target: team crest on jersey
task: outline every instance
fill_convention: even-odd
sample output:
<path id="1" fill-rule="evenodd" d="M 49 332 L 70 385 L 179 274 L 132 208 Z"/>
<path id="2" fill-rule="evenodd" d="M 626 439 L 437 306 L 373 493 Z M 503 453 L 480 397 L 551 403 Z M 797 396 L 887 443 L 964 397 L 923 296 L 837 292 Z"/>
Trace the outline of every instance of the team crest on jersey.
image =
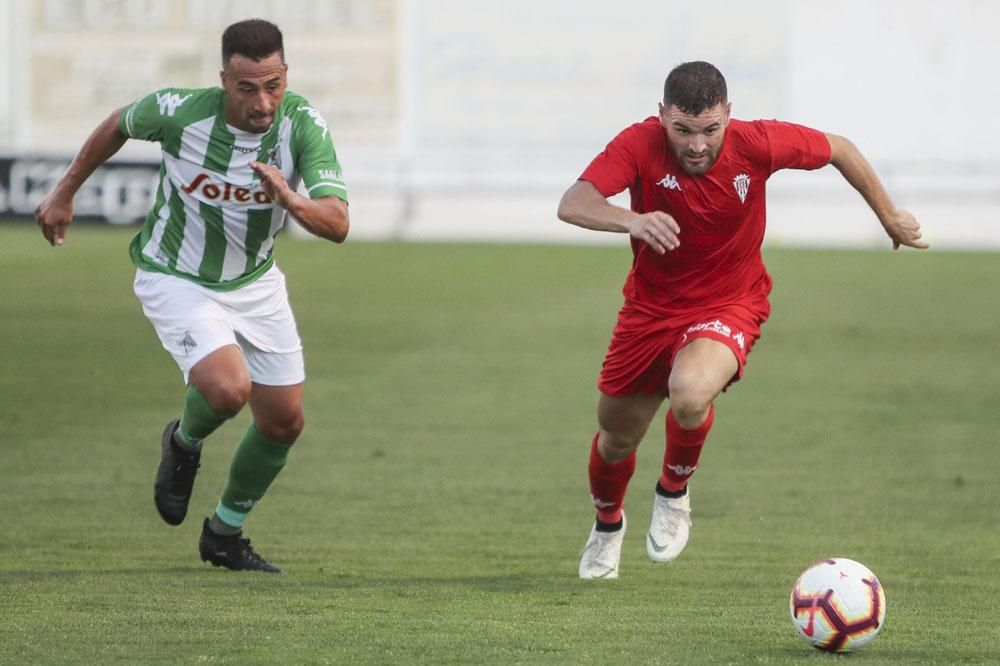
<path id="1" fill-rule="evenodd" d="M 280 152 L 276 146 L 267 151 L 267 162 L 273 165 L 280 170 L 281 166 Z"/>
<path id="2" fill-rule="evenodd" d="M 751 180 L 748 174 L 743 173 L 736 176 L 733 181 L 733 185 L 742 203 L 745 203 Z"/>

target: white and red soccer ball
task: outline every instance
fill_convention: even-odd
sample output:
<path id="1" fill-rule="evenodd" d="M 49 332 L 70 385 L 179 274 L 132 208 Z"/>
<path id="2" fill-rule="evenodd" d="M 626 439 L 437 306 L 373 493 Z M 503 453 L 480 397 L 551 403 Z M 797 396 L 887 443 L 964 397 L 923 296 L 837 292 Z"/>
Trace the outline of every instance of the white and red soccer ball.
<path id="1" fill-rule="evenodd" d="M 832 652 L 849 652 L 860 648 L 872 641 L 882 628 L 886 610 L 885 593 L 876 575 L 861 563 L 845 558 L 831 558 L 816 563 L 805 570 L 793 586 L 790 598 L 790 612 L 793 623 L 799 635 L 816 648 Z"/>

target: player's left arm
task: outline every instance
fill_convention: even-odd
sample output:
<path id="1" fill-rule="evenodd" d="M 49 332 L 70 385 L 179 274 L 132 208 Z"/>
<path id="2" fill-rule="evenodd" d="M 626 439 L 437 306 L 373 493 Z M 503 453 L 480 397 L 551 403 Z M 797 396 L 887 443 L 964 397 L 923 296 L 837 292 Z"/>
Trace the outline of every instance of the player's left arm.
<path id="1" fill-rule="evenodd" d="M 308 231 L 316 236 L 340 243 L 346 239 L 349 228 L 349 214 L 347 202 L 335 195 L 325 196 L 313 199 L 302 195 L 292 190 L 282 174 L 275 166 L 254 161 L 250 165 L 260 179 L 261 185 L 267 195 L 290 214 Z"/>
<path id="2" fill-rule="evenodd" d="M 830 162 L 862 196 L 876 215 L 886 232 L 893 242 L 893 248 L 897 249 L 902 245 L 922 249 L 929 248 L 928 243 L 922 239 L 920 225 L 913 214 L 895 206 L 873 168 L 855 145 L 844 137 L 827 133 L 826 137 L 829 142 L 831 150 Z"/>

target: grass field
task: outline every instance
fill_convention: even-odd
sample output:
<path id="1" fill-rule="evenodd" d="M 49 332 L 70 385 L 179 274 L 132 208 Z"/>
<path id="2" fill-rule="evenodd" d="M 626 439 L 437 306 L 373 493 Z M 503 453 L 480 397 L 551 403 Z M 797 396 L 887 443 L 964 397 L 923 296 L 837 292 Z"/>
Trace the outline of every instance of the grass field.
<path id="1" fill-rule="evenodd" d="M 856 664 L 986 664 L 1000 660 L 1000 366 L 1000 256 L 990 254 L 768 251 L 766 258 L 776 282 L 772 314 L 741 383 L 718 401 L 716 423 L 692 487 L 694 530 L 685 555 L 667 566 L 648 562 L 642 543 L 663 449 L 662 418 L 646 436 L 627 503 L 630 522 L 618 581 L 578 581 L 577 559 L 592 520 L 585 472 L 594 423 L 595 379 L 611 331 L 630 257 L 626 247 L 593 248 L 325 243 L 281 239 L 277 254 L 288 281 L 307 351 L 307 427 L 285 470 L 248 522 L 247 532 L 263 555 L 286 568 L 282 577 L 226 572 L 199 562 L 196 547 L 201 518 L 215 508 L 233 446 L 249 420 L 244 413 L 208 440 L 188 522 L 174 529 L 160 522 L 151 500 L 161 427 L 181 409 L 182 379 L 132 297 L 127 231 L 73 227 L 63 248 L 49 248 L 32 225 L 1 227 L 0 274 L 0 663 L 685 664 L 834 663 L 796 637 L 787 614 L 789 588 L 804 566 L 838 554 L 865 562 L 880 576 L 889 600 L 885 629 L 872 645 L 849 659 Z"/>

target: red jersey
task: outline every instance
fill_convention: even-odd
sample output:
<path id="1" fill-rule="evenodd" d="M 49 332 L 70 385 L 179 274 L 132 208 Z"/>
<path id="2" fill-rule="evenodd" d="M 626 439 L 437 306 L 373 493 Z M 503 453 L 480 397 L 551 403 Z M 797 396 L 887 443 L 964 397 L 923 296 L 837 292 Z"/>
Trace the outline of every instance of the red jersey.
<path id="1" fill-rule="evenodd" d="M 831 156 L 830 144 L 822 132 L 799 125 L 776 121 L 729 121 L 720 155 L 705 175 L 688 175 L 677 161 L 657 116 L 630 126 L 617 135 L 580 175 L 607 198 L 629 188 L 633 212 L 663 211 L 674 217 L 680 228 L 680 247 L 661 256 L 644 242 L 632 238 L 633 264 L 624 288 L 625 306 L 662 318 L 683 319 L 694 313 L 739 302 L 767 299 L 772 281 L 764 266 L 760 252 L 765 230 L 765 184 L 771 174 L 782 168 L 814 169 L 827 165 Z"/>

